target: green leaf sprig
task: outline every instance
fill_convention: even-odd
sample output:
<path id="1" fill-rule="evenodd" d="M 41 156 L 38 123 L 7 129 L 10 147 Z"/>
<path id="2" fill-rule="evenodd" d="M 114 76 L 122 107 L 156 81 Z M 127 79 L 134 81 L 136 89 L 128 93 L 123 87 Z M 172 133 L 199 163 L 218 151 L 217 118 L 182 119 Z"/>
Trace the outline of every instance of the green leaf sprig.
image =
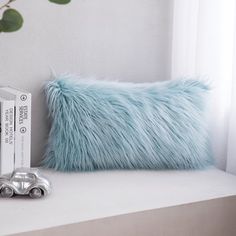
<path id="1" fill-rule="evenodd" d="M 0 20 L 0 33 L 3 32 L 14 32 L 19 30 L 23 25 L 24 20 L 23 19 L 22 15 L 15 9 L 11 8 L 10 4 L 17 0 L 8 0 L 4 5 L 0 6 L 0 11 L 3 10 L 2 18 Z M 48 1 L 57 4 L 61 4 L 61 5 L 70 3 L 72 1 L 70 0 L 50 0 Z"/>

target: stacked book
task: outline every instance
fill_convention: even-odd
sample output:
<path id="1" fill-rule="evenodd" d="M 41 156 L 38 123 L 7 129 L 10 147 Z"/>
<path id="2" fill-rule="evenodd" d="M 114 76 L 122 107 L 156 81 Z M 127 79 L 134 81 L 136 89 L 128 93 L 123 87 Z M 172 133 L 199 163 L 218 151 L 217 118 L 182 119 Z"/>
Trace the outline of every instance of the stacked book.
<path id="1" fill-rule="evenodd" d="M 14 169 L 22 167 L 30 167 L 31 141 L 31 94 L 14 88 L 8 87 L 0 87 L 0 148 L 0 175 L 12 172 Z"/>

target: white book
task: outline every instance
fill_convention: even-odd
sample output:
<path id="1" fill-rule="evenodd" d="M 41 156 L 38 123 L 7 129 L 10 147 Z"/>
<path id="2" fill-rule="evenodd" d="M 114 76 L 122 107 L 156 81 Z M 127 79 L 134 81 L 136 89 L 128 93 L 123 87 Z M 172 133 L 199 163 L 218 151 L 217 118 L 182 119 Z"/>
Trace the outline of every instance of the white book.
<path id="1" fill-rule="evenodd" d="M 15 102 L 12 100 L 10 100 L 0 97 L 0 121 L 1 125 L 0 136 L 0 174 L 6 174 L 12 172 L 14 169 L 14 110 Z"/>
<path id="2" fill-rule="evenodd" d="M 25 92 L 14 88 L 8 87 L 1 87 L 0 90 L 0 96 L 10 99 L 13 99 L 15 102 L 15 168 L 24 167 L 30 167 L 31 163 L 30 158 L 31 160 L 31 95 L 29 92 Z"/>

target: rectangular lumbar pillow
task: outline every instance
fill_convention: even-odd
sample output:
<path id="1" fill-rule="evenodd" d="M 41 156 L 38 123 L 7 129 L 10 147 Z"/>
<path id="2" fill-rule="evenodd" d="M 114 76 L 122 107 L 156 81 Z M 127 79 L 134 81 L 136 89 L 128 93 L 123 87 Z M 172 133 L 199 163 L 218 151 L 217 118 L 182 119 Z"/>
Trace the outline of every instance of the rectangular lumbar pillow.
<path id="1" fill-rule="evenodd" d="M 55 80 L 49 82 L 45 87 L 46 97 L 51 123 L 51 129 L 49 135 L 45 157 L 43 162 L 45 166 L 64 171 L 89 171 L 101 169 L 182 169 L 203 168 L 213 163 L 205 119 L 204 108 L 208 86 L 203 82 L 196 80 L 183 80 L 145 84 L 137 84 L 113 82 L 84 80 L 67 76 L 61 76 Z"/>

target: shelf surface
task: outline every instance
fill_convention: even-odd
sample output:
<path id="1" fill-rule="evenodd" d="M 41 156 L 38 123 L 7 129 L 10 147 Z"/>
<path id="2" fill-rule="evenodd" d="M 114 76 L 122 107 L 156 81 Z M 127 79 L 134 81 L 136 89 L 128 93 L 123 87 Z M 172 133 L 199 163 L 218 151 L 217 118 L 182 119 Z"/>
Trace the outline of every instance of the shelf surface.
<path id="1" fill-rule="evenodd" d="M 10 199 L 4 199 L 0 198 L 0 235 L 4 235 L 31 231 L 69 224 L 82 222 L 90 220 L 142 211 L 167 207 L 236 195 L 236 176 L 224 172 L 214 168 L 204 170 L 190 171 L 174 171 L 170 170 L 166 171 L 101 171 L 86 173 L 62 173 L 49 170 L 42 170 L 42 173 L 49 178 L 53 186 L 52 194 L 45 198 L 35 200 L 27 198 L 18 197 Z"/>

